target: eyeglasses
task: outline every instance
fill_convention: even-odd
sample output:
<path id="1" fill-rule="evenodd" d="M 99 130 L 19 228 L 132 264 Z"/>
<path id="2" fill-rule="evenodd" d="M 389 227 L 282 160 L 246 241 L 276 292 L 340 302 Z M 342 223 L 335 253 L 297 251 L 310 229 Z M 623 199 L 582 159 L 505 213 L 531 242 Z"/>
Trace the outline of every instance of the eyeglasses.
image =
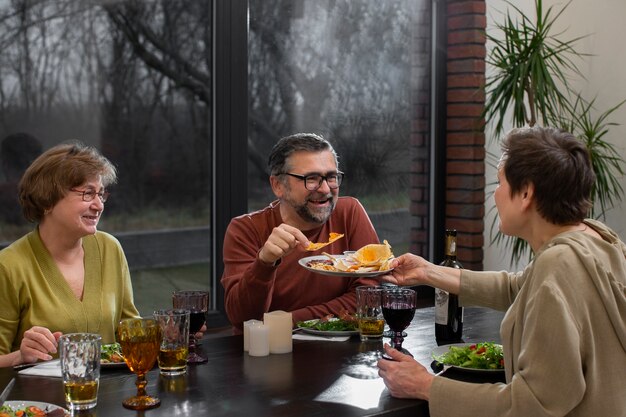
<path id="1" fill-rule="evenodd" d="M 340 172 L 329 174 L 325 176 L 318 174 L 302 175 L 290 173 L 284 173 L 282 174 L 287 175 L 303 180 L 306 189 L 310 191 L 315 191 L 322 185 L 322 181 L 326 181 L 330 189 L 337 189 L 341 184 L 345 173 L 338 171 Z"/>
<path id="2" fill-rule="evenodd" d="M 94 200 L 97 195 L 100 199 L 102 203 L 106 202 L 110 194 L 110 192 L 103 190 L 99 192 L 97 192 L 94 190 L 87 190 L 83 191 L 74 189 L 70 189 L 70 191 L 76 192 L 82 195 L 82 200 L 86 202 L 90 202 Z"/>

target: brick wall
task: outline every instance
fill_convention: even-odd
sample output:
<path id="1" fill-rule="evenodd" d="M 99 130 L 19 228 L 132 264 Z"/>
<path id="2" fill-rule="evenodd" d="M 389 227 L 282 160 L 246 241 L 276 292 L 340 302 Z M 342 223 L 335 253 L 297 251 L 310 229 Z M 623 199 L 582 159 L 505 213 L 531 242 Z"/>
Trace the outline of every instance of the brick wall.
<path id="1" fill-rule="evenodd" d="M 413 106 L 410 146 L 411 161 L 410 208 L 411 223 L 410 242 L 410 252 L 429 258 L 429 249 L 428 245 L 429 235 L 429 196 L 431 133 L 430 119 L 431 115 L 431 54 L 431 31 L 431 1 L 420 2 L 420 8 L 417 12 L 417 19 L 413 33 L 412 68 L 411 66 L 412 81 L 411 90 Z"/>
<path id="2" fill-rule="evenodd" d="M 481 115 L 484 106 L 485 96 L 484 90 L 486 49 L 485 45 L 486 5 L 484 0 L 447 0 L 447 79 L 446 102 L 447 115 L 446 130 L 446 211 L 445 220 L 446 228 L 455 228 L 458 232 L 458 259 L 468 269 L 483 270 L 483 246 L 485 183 L 485 148 L 484 121 Z"/>
<path id="3" fill-rule="evenodd" d="M 483 245 L 485 182 L 485 157 L 483 121 L 481 115 L 484 106 L 486 5 L 484 0 L 448 0 L 446 4 L 447 37 L 446 42 L 446 67 L 439 69 L 446 72 L 446 84 L 445 101 L 447 117 L 444 138 L 446 142 L 445 217 L 445 227 L 458 229 L 458 257 L 464 267 L 475 270 L 483 270 Z M 430 47 L 431 27 L 431 5 L 424 1 L 425 8 L 420 11 L 414 34 L 414 44 L 412 71 L 413 123 L 411 131 L 411 156 L 412 160 L 411 185 L 411 242 L 410 251 L 430 259 L 434 255 L 429 253 L 428 243 L 429 233 L 429 198 L 430 177 L 434 172 L 430 164 L 431 132 L 434 127 L 430 125 L 431 93 L 431 51 Z"/>

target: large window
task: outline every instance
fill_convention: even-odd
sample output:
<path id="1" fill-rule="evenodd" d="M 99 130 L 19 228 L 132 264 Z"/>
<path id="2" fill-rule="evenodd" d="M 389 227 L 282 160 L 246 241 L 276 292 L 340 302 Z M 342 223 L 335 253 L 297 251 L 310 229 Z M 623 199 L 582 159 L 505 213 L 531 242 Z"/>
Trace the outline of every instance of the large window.
<path id="1" fill-rule="evenodd" d="M 3 151 L 0 196 L 0 242 L 5 245 L 32 229 L 33 225 L 22 222 L 15 196 L 15 186 L 26 165 L 41 151 L 66 140 L 78 140 L 97 147 L 117 166 L 119 181 L 106 205 L 100 228 L 119 238 L 126 252 L 131 270 L 137 307 L 143 315 L 150 315 L 154 309 L 170 306 L 172 289 L 205 289 L 214 286 L 210 279 L 211 158 L 212 106 L 212 2 L 207 0 L 133 1 L 106 1 L 60 0 L 38 1 L 0 1 L 0 139 Z"/>
<path id="2" fill-rule="evenodd" d="M 273 144 L 282 136 L 298 132 L 316 132 L 331 140 L 339 155 L 340 169 L 347 173 L 340 194 L 358 197 L 372 218 L 380 238 L 388 240 L 398 254 L 406 252 L 410 245 L 412 228 L 418 229 L 428 216 L 427 210 L 410 210 L 411 201 L 418 201 L 426 207 L 428 203 L 428 174 L 429 140 L 430 96 L 430 0 L 275 0 L 249 0 L 248 81 L 249 91 L 248 130 L 248 201 L 250 209 L 261 208 L 274 199 L 268 183 L 267 158 Z"/>
<path id="3" fill-rule="evenodd" d="M 279 137 L 299 131 L 318 132 L 332 141 L 340 156 L 341 169 L 347 173 L 340 194 L 358 196 L 368 211 L 381 239 L 388 239 L 397 254 L 410 249 L 423 255 L 420 245 L 427 245 L 430 197 L 431 81 L 431 0 L 117 0 L 52 0 L 37 2 L 26 0 L 0 0 L 0 142 L 18 144 L 0 156 L 0 248 L 34 228 L 22 220 L 15 198 L 16 183 L 33 156 L 61 141 L 76 139 L 98 147 L 119 169 L 119 180 L 108 203 L 100 227 L 120 239 L 129 260 L 137 304 L 142 315 L 171 304 L 171 291 L 178 288 L 210 289 L 212 309 L 223 311 L 223 291 L 220 284 L 223 233 L 231 217 L 267 205 L 273 198 L 268 182 L 266 163 L 270 149 Z"/>

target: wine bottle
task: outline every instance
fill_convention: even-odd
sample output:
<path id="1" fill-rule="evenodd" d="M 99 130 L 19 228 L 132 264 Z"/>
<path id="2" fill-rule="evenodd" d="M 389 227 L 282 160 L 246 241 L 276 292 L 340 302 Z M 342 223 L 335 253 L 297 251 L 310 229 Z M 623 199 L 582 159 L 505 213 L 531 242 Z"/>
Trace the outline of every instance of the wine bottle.
<path id="1" fill-rule="evenodd" d="M 462 342 L 463 318 L 463 308 L 459 306 L 458 296 L 455 294 L 451 294 L 446 291 L 436 288 L 435 291 L 435 331 L 436 341 L 438 345 L 442 345 Z M 456 260 L 456 242 L 457 232 L 453 229 L 447 229 L 445 233 L 445 259 L 439 264 L 443 266 L 461 269 L 462 265 Z"/>

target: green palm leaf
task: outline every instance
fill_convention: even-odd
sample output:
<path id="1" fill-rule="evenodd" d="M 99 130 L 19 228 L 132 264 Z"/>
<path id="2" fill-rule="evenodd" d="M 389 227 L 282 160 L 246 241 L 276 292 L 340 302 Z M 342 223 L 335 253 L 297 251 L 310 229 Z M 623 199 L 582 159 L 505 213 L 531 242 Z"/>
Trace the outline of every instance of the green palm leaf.
<path id="1" fill-rule="evenodd" d="M 575 62 L 589 55 L 576 51 L 574 46 L 583 36 L 564 41 L 559 39 L 564 33 L 553 33 L 555 23 L 572 1 L 567 2 L 559 11 L 550 6 L 544 11 L 542 0 L 535 0 L 535 20 L 526 16 L 520 8 L 507 1 L 509 8 L 502 23 L 495 24 L 497 36 L 487 33 L 487 40 L 493 44 L 487 62 L 493 69 L 486 82 L 486 99 L 483 117 L 493 126 L 495 139 L 502 136 L 505 124 L 509 121 L 516 127 L 527 125 L 533 126 L 540 121 L 544 125 L 560 127 L 572 133 L 585 143 L 590 153 L 592 164 L 597 177 L 591 196 L 594 203 L 590 217 L 603 218 L 606 211 L 622 199 L 624 192 L 618 180 L 624 173 L 624 161 L 613 146 L 605 139 L 610 127 L 617 124 L 608 120 L 610 115 L 622 105 L 626 100 L 595 117 L 594 100 L 588 102 L 569 88 L 574 77 L 584 78 Z M 491 223 L 490 243 L 502 243 L 512 252 L 511 259 L 516 265 L 527 253 L 529 260 L 531 255 L 524 240 L 503 236 L 498 230 L 499 221 L 496 215 Z M 493 192 L 487 192 L 488 199 Z"/>

